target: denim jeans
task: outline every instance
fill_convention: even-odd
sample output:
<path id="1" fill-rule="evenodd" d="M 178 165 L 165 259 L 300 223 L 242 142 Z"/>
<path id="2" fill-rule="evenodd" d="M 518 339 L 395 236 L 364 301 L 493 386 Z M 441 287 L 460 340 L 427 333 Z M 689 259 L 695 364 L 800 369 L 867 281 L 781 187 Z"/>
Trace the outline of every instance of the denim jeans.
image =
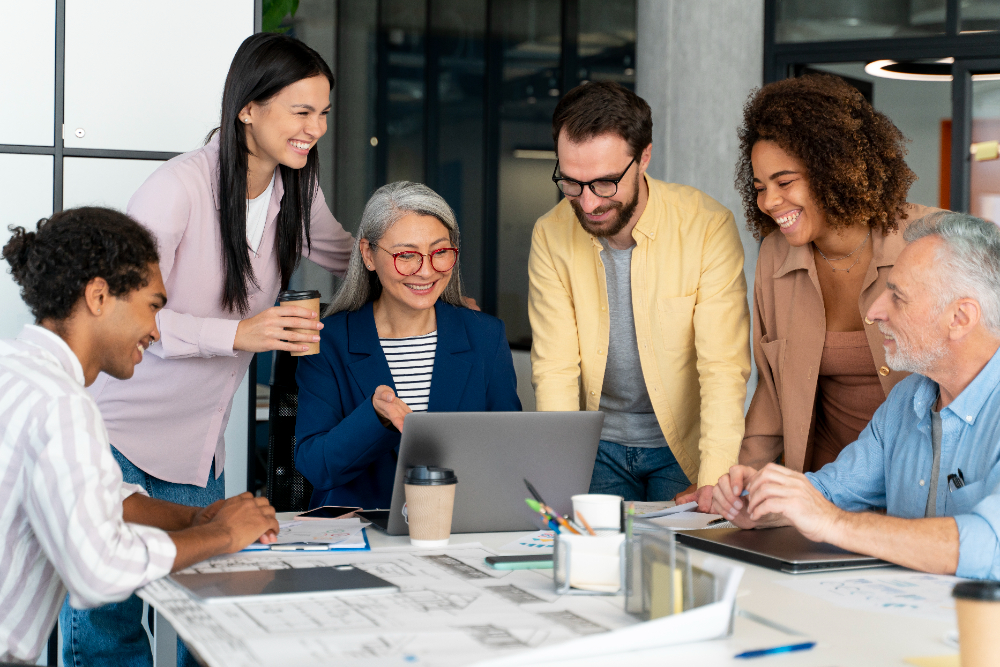
<path id="1" fill-rule="evenodd" d="M 672 453 L 669 447 L 646 448 L 625 446 L 608 441 L 600 440 L 589 492 L 622 496 L 626 501 L 657 501 L 672 500 L 676 494 L 690 487 L 690 482 Z"/>
<path id="2" fill-rule="evenodd" d="M 59 621 L 63 635 L 63 663 L 68 667 L 99 665 L 106 667 L 152 667 L 153 661 L 150 645 L 145 631 L 141 625 L 143 601 L 134 594 L 122 602 L 109 604 L 93 609 L 80 610 L 70 607 L 67 599 L 60 612 Z M 207 487 L 170 483 L 151 476 L 137 467 L 112 446 L 112 452 L 121 468 L 125 482 L 142 486 L 150 497 L 190 506 L 205 506 L 223 498 L 225 492 L 224 473 L 215 480 L 214 463 L 209 474 Z M 178 637 L 177 648 L 177 666 L 182 667 L 194 667 L 198 664 Z"/>

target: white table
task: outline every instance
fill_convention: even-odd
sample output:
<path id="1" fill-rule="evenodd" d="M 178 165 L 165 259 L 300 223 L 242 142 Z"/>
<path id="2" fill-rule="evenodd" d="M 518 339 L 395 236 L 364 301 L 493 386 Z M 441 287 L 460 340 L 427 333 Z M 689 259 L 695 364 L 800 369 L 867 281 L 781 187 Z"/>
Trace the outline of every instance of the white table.
<path id="1" fill-rule="evenodd" d="M 743 563 L 746 572 L 740 585 L 737 607 L 779 625 L 802 633 L 806 637 L 790 635 L 740 616 L 736 617 L 734 635 L 723 640 L 676 646 L 647 651 L 625 653 L 612 660 L 605 656 L 586 661 L 573 661 L 574 665 L 596 665 L 663 666 L 668 658 L 671 664 L 687 661 L 701 665 L 744 665 L 814 667 L 848 666 L 852 667 L 902 665 L 904 657 L 954 654 L 956 649 L 944 643 L 944 636 L 956 627 L 956 622 L 844 608 L 780 585 L 779 581 L 809 577 L 857 577 L 865 571 L 803 575 L 790 575 Z M 731 659 L 737 653 L 749 649 L 797 643 L 808 639 L 818 641 L 818 646 L 809 651 L 763 657 L 750 663 Z M 451 544 L 478 542 L 495 552 L 524 533 L 453 534 Z M 408 538 L 389 536 L 369 527 L 367 531 L 372 549 L 408 545 Z M 695 565 L 709 555 L 694 551 L 693 561 Z M 890 574 L 890 568 L 866 571 L 872 574 Z"/>

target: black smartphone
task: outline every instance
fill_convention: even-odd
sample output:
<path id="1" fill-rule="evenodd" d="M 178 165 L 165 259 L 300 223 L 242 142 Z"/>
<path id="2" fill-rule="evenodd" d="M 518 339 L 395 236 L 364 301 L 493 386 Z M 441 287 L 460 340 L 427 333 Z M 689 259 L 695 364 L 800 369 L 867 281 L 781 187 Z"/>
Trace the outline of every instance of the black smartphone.
<path id="1" fill-rule="evenodd" d="M 485 558 L 485 562 L 493 568 L 502 570 L 525 569 L 552 569 L 553 558 L 551 554 L 533 554 L 531 555 L 503 556 L 490 556 Z"/>
<path id="2" fill-rule="evenodd" d="M 356 513 L 357 516 L 370 522 L 371 525 L 383 532 L 388 531 L 388 525 L 390 510 L 377 509 L 373 510 L 363 510 Z"/>
<path id="3" fill-rule="evenodd" d="M 330 506 L 323 506 L 299 514 L 294 517 L 297 520 L 320 519 L 352 518 L 353 514 L 362 508 L 356 507 Z"/>

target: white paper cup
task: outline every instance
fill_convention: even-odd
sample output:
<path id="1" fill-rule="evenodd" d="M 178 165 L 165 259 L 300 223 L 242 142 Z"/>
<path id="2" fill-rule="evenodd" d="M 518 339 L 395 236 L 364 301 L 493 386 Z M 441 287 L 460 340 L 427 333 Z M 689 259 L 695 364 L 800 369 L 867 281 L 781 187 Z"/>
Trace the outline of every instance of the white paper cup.
<path id="1" fill-rule="evenodd" d="M 621 504 L 623 500 L 622 496 L 599 494 L 580 494 L 571 497 L 575 522 L 582 524 L 580 517 L 581 513 L 588 525 L 595 530 L 621 530 Z"/>

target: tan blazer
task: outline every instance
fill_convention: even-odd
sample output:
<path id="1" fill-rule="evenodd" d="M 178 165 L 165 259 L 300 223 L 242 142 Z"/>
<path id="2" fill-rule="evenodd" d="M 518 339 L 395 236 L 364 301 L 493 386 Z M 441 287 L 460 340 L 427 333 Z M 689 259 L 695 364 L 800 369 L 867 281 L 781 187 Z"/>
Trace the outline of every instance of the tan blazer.
<path id="1" fill-rule="evenodd" d="M 739 457 L 740 463 L 757 468 L 775 460 L 784 452 L 784 466 L 800 472 L 811 458 L 812 439 L 811 434 L 818 375 L 826 334 L 825 311 L 811 246 L 791 247 L 781 233 L 771 233 L 762 242 L 756 268 L 754 287 L 753 348 L 758 374 L 758 383 L 745 421 L 745 433 Z M 866 274 L 858 304 L 862 317 L 885 288 L 888 275 L 905 243 L 901 233 L 909 223 L 939 209 L 908 204 L 907 215 L 899 223 L 900 230 L 887 236 L 872 234 L 873 258 Z M 885 395 L 909 373 L 891 371 L 886 364 L 882 336 L 876 324 L 865 325 L 865 330 Z"/>

